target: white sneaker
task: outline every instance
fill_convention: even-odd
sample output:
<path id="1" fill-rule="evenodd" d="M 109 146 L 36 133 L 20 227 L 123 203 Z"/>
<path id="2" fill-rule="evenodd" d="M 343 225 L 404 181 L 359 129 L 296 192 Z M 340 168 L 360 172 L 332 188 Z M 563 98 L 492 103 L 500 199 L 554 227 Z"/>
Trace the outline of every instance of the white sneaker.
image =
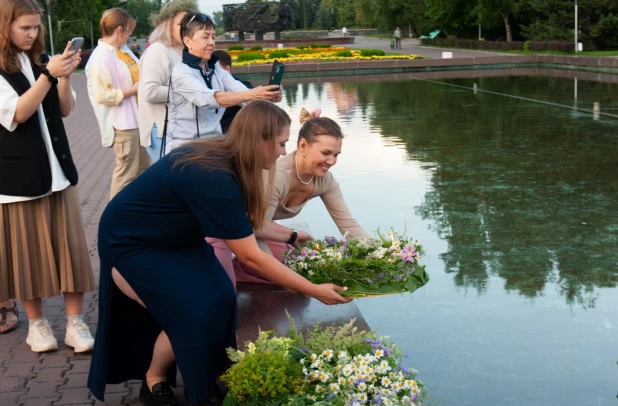
<path id="1" fill-rule="evenodd" d="M 29 329 L 26 343 L 31 346 L 31 350 L 34 352 L 43 352 L 54 351 L 58 349 L 58 344 L 53 330 L 50 323 L 44 318 L 43 319 L 36 321 Z"/>
<path id="2" fill-rule="evenodd" d="M 86 323 L 80 318 L 75 318 L 73 321 L 68 323 L 64 342 L 68 346 L 74 348 L 75 353 L 79 353 L 92 351 L 94 344 L 94 340 Z"/>

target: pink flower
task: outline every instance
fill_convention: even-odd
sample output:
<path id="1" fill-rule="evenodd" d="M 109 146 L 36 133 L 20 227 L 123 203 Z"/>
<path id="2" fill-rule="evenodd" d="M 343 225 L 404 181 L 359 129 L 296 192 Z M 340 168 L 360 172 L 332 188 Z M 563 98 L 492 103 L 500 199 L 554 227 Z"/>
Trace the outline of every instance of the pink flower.
<path id="1" fill-rule="evenodd" d="M 403 249 L 400 255 L 402 260 L 403 261 L 414 262 L 416 258 L 417 253 L 415 247 L 412 245 L 407 244 Z"/>

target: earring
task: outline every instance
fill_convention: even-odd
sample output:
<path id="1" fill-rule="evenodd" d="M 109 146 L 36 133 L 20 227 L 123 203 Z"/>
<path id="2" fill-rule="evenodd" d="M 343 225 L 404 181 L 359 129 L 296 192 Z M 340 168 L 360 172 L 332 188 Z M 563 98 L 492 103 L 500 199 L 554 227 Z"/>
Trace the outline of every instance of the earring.
<path id="1" fill-rule="evenodd" d="M 306 155 L 303 151 L 303 155 L 302 153 L 303 157 L 306 157 Z"/>

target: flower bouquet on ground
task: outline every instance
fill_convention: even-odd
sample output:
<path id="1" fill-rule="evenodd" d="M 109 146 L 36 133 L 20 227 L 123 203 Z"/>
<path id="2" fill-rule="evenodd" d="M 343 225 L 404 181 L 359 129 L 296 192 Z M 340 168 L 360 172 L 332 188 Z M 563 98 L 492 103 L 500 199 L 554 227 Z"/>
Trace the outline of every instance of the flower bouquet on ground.
<path id="1" fill-rule="evenodd" d="M 346 233 L 340 241 L 333 237 L 327 237 L 323 240 L 309 241 L 295 249 L 287 252 L 284 261 L 287 266 L 314 283 L 329 283 L 349 287 L 347 291 L 338 293 L 348 297 L 363 297 L 384 295 L 414 291 L 428 282 L 429 278 L 424 266 L 419 263 L 423 250 L 417 239 L 413 241 L 394 231 L 382 235 L 378 229 L 376 238 L 349 238 Z"/>
<path id="2" fill-rule="evenodd" d="M 247 343 L 245 352 L 228 348 L 230 359 L 235 363 L 222 377 L 229 389 L 222 406 L 295 406 L 318 405 L 347 406 L 378 405 L 406 406 L 421 405 L 425 394 L 425 387 L 416 377 L 418 371 L 404 367 L 401 362 L 405 356 L 398 347 L 389 341 L 387 337 L 379 337 L 373 332 L 358 331 L 353 326 L 355 319 L 341 327 L 316 327 L 304 336 L 297 332 L 292 320 L 289 337 L 276 337 L 270 332 L 260 332 L 257 341 Z"/>

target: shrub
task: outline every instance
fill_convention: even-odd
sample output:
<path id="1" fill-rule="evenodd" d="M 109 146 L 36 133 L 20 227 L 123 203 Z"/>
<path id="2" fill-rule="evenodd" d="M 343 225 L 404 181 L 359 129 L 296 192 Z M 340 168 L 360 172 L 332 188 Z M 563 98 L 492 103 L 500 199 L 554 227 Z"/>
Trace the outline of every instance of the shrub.
<path id="1" fill-rule="evenodd" d="M 385 52 L 381 50 L 375 49 L 364 49 L 362 50 L 361 51 L 361 56 L 367 57 L 376 56 L 385 56 Z"/>
<path id="2" fill-rule="evenodd" d="M 333 45 L 327 44 L 311 44 L 310 47 L 315 49 L 316 48 L 329 48 Z"/>
<path id="3" fill-rule="evenodd" d="M 502 41 L 484 41 L 461 39 L 428 39 L 421 39 L 421 45 L 435 46 L 448 47 L 464 49 L 496 50 L 509 51 L 515 50 L 516 51 L 522 51 L 525 43 L 521 41 L 514 41 L 510 42 Z"/>
<path id="4" fill-rule="evenodd" d="M 259 60 L 266 59 L 266 58 L 263 54 L 255 52 L 244 52 L 239 54 L 237 58 L 237 62 L 245 62 L 255 60 Z"/>
<path id="5" fill-rule="evenodd" d="M 303 50 L 308 48 L 310 47 L 306 46 L 300 45 L 301 46 L 296 46 L 297 49 Z"/>
<path id="6" fill-rule="evenodd" d="M 545 41 L 531 41 L 530 44 L 530 50 L 536 52 L 551 51 L 570 52 L 574 52 L 574 44 L 570 42 Z"/>
<path id="7" fill-rule="evenodd" d="M 228 47 L 228 51 L 241 51 L 245 49 L 245 47 L 241 45 L 233 45 Z"/>
<path id="8" fill-rule="evenodd" d="M 524 51 L 529 52 L 530 50 L 530 41 L 525 41 L 523 48 Z"/>
<path id="9" fill-rule="evenodd" d="M 338 51 L 335 55 L 335 56 L 340 57 L 351 57 L 354 55 L 348 50 L 344 50 L 342 51 Z"/>
<path id="10" fill-rule="evenodd" d="M 288 52 L 284 51 L 275 51 L 271 53 L 268 55 L 269 59 L 284 58 L 288 58 L 289 56 Z"/>
<path id="11" fill-rule="evenodd" d="M 263 47 L 261 46 L 254 46 L 249 49 L 252 51 L 262 51 L 263 49 Z"/>

